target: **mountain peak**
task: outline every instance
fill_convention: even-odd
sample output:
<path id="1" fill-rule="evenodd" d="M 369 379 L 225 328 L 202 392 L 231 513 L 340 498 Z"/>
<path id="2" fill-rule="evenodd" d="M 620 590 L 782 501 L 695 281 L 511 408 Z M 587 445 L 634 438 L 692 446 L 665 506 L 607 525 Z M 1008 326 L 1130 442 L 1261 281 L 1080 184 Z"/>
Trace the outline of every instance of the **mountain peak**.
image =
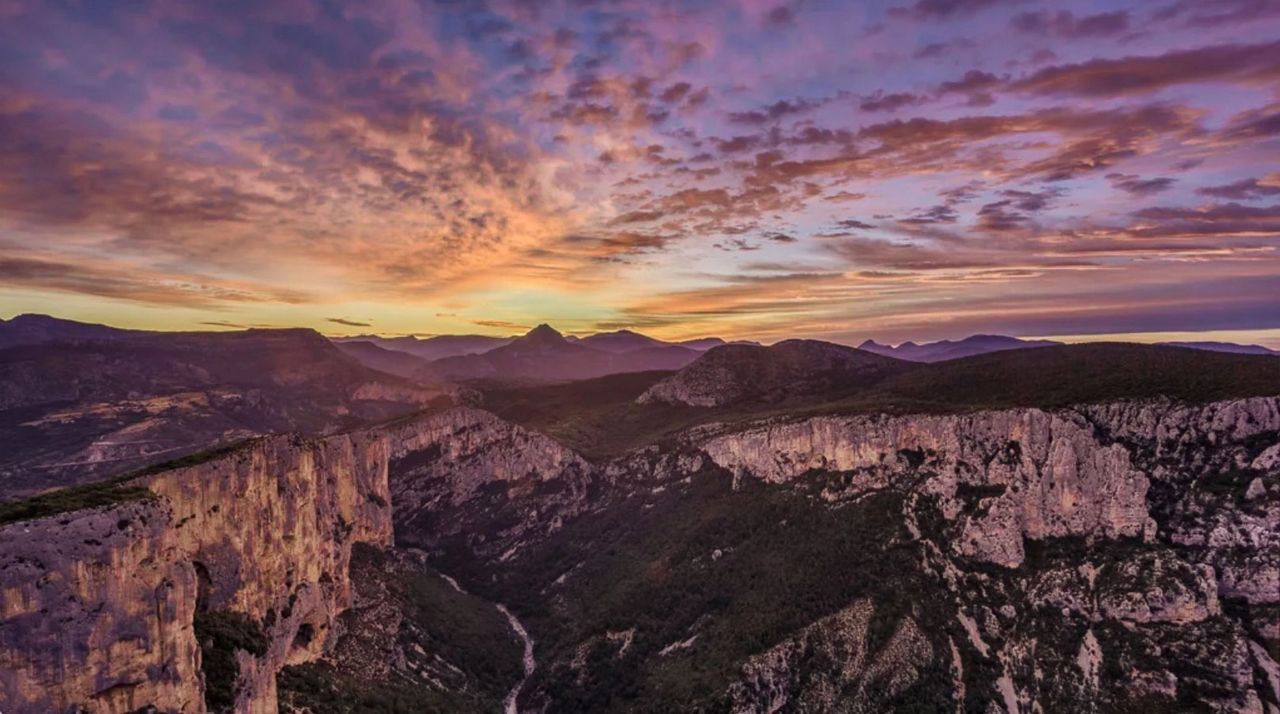
<path id="1" fill-rule="evenodd" d="M 568 340 L 558 331 L 549 325 L 544 323 L 538 325 L 522 336 L 517 339 L 511 344 L 538 347 L 551 347 L 569 343 Z"/>
<path id="2" fill-rule="evenodd" d="M 556 339 L 563 339 L 563 335 L 548 324 L 544 323 L 538 325 L 524 335 L 524 338 L 537 340 Z"/>

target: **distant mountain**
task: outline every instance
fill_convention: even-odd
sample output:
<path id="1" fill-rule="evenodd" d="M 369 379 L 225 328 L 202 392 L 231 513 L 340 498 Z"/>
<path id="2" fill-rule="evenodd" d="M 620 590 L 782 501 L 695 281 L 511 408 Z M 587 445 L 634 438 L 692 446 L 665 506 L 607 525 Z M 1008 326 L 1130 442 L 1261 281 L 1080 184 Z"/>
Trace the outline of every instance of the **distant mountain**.
<path id="1" fill-rule="evenodd" d="M 1165 342 L 1160 344 L 1168 346 L 1182 347 L 1201 350 L 1239 354 L 1270 355 L 1280 355 L 1278 351 L 1254 344 L 1245 345 L 1233 343 L 1212 341 L 1191 341 L 1187 342 Z"/>
<path id="2" fill-rule="evenodd" d="M 886 356 L 916 362 L 937 362 L 993 352 L 1015 349 L 1035 348 L 1063 344 L 1047 340 L 1036 340 L 1030 341 L 1012 337 L 996 335 L 974 335 L 956 342 L 949 340 L 920 344 L 909 341 L 894 347 L 869 340 L 864 341 L 857 348 Z"/>
<path id="3" fill-rule="evenodd" d="M 615 373 L 677 369 L 696 359 L 700 353 L 683 347 L 669 346 L 655 340 L 656 346 L 641 346 L 646 337 L 635 334 L 611 337 L 603 342 L 618 350 L 624 345 L 635 346 L 633 350 L 614 352 L 587 346 L 587 340 L 571 341 L 545 323 L 505 345 L 479 355 L 451 357 L 431 362 L 430 369 L 444 378 L 455 380 L 487 379 L 541 381 L 556 381 L 586 379 Z"/>
<path id="4" fill-rule="evenodd" d="M 579 339 L 578 344 L 612 353 L 621 353 L 644 349 L 672 346 L 672 344 L 628 330 L 620 330 L 615 332 L 599 333 Z"/>
<path id="5" fill-rule="evenodd" d="M 865 387 L 908 368 L 907 364 L 899 360 L 837 344 L 811 340 L 787 340 L 768 347 L 749 345 L 725 345 L 711 349 L 694 362 L 648 389 L 637 401 L 642 404 L 661 403 L 705 407 L 747 403 L 782 403 L 813 395 L 829 395 L 839 391 Z"/>
<path id="6" fill-rule="evenodd" d="M 479 335 L 442 335 L 425 338 L 411 336 L 391 337 L 382 337 L 374 335 L 362 335 L 351 337 L 336 337 L 331 339 L 337 343 L 367 342 L 383 349 L 407 353 L 428 361 L 463 355 L 478 354 L 509 344 L 515 337 L 498 337 Z"/>
<path id="7" fill-rule="evenodd" d="M 121 329 L 99 324 L 85 323 L 37 314 L 21 314 L 9 320 L 0 319 L 0 349 L 17 346 L 46 344 L 56 342 L 80 342 L 94 340 L 107 340 L 149 334 L 143 331 Z"/>
<path id="8" fill-rule="evenodd" d="M 389 374 L 425 382 L 438 381 L 431 378 L 428 361 L 407 352 L 383 348 L 369 341 L 345 341 L 335 343 L 338 349 L 345 354 L 355 359 L 365 366 Z"/>
<path id="9" fill-rule="evenodd" d="M 0 350 L 0 444 L 0 492 L 5 498 L 53 485 L 67 485 L 125 472 L 140 466 L 258 434 L 280 432 L 326 433 L 419 410 L 447 392 L 367 368 L 311 329 L 193 333 L 133 333 L 126 338 L 27 345 Z"/>
<path id="10" fill-rule="evenodd" d="M 670 347 L 680 347 L 701 352 L 729 343 L 719 337 L 707 337 L 676 342 L 662 341 L 627 329 L 613 332 L 594 334 L 574 341 L 593 348 L 616 353 L 629 352 L 647 348 Z M 732 344 L 759 344 L 754 342 L 744 341 L 736 341 Z"/>
<path id="11" fill-rule="evenodd" d="M 707 338 L 702 338 L 687 340 L 675 343 L 680 346 L 700 351 L 705 351 L 722 345 L 729 344 L 724 340 L 717 337 L 709 337 Z"/>

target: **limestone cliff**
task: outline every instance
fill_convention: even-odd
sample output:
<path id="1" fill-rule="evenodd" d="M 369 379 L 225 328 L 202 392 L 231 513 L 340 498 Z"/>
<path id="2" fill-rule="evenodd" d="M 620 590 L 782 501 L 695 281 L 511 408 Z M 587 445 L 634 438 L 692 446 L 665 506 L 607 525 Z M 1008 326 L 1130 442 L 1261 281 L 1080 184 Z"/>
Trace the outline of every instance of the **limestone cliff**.
<path id="1" fill-rule="evenodd" d="M 523 539 L 554 531 L 562 521 L 588 506 L 588 491 L 595 469 L 579 455 L 548 437 L 511 424 L 486 411 L 470 408 L 456 408 L 388 430 L 392 442 L 391 467 L 396 476 L 392 484 L 398 542 L 429 549 L 448 539 L 464 538 L 476 552 L 499 557 L 518 547 Z"/>
<path id="2" fill-rule="evenodd" d="M 0 697 L 5 713 L 67 712 L 76 706 L 95 712 L 129 712 L 149 703 L 168 711 L 205 711 L 201 694 L 199 648 L 191 627 L 197 599 L 197 575 L 191 562 L 183 557 L 171 536 L 172 508 L 164 501 L 146 501 L 10 525 L 0 530 Z"/>
<path id="3" fill-rule="evenodd" d="M 772 482 L 784 482 L 811 471 L 856 472 L 848 488 L 861 491 L 883 488 L 906 471 L 925 467 L 920 491 L 942 498 L 947 516 L 959 516 L 964 494 L 985 497 L 981 513 L 965 518 L 965 532 L 957 545 L 966 554 L 1013 568 L 1023 561 L 1023 537 L 1042 538 L 1074 535 L 1139 536 L 1153 527 L 1146 509 L 1147 477 L 1133 466 L 1129 453 L 1119 444 L 1102 444 L 1095 438 L 1093 425 L 1077 413 L 1020 409 L 955 416 L 825 417 L 764 427 L 710 439 L 702 447 L 720 466 Z"/>
<path id="4" fill-rule="evenodd" d="M 0 707 L 6 714 L 51 711 L 130 712 L 150 704 L 164 711 L 205 712 L 209 664 L 196 625 L 205 613 L 238 613 L 262 635 L 262 646 L 235 650 L 234 709 L 274 713 L 278 670 L 332 655 L 338 618 L 354 601 L 349 567 L 354 543 L 414 545 L 479 596 L 541 614 L 530 622 L 541 664 L 520 702 L 554 707 L 565 697 L 641 673 L 686 666 L 733 711 L 829 711 L 837 699 L 860 711 L 927 694 L 959 708 L 1012 713 L 1088 701 L 1094 710 L 1189 703 L 1223 711 L 1256 711 L 1280 701 L 1280 665 L 1280 397 L 1188 406 L 1167 402 L 1124 403 L 1059 410 L 1015 409 L 947 415 L 831 416 L 705 427 L 596 465 L 555 441 L 478 409 L 454 408 L 320 441 L 273 436 L 207 462 L 137 478 L 155 497 L 0 526 Z M 444 672 L 408 656 L 403 671 Z M 805 613 L 776 626 L 771 617 L 803 608 Z M 750 638 L 738 639 L 739 625 L 758 627 Z"/>
<path id="5" fill-rule="evenodd" d="M 149 705 L 165 711 L 205 712 L 200 646 L 193 625 L 197 607 L 213 612 L 229 611 L 243 614 L 260 627 L 269 644 L 260 658 L 240 650 L 235 706 L 238 711 L 270 712 L 276 709 L 275 672 L 285 664 L 314 658 L 325 646 L 327 630 L 352 597 L 347 567 L 353 542 L 389 544 L 391 535 L 386 435 L 373 432 L 306 441 L 286 436 L 265 439 L 206 463 L 147 476 L 136 481 L 156 494 L 155 498 L 12 524 L 0 529 L 0 697 L 6 714 L 56 711 L 127 712 Z"/>
<path id="6" fill-rule="evenodd" d="M 988 711 L 1034 711 L 1050 702 L 1078 701 L 1084 711 L 1186 705 L 1216 711 L 1273 712 L 1280 690 L 1273 677 L 1280 640 L 1280 462 L 1280 398 L 1256 398 L 1192 406 L 1161 401 L 1120 403 L 1051 411 L 1020 409 L 959 415 L 827 417 L 770 423 L 693 440 L 712 460 L 735 475 L 808 490 L 836 506 L 885 490 L 909 493 L 903 515 L 921 549 L 921 571 L 937 573 L 943 587 L 941 622 L 965 656 L 952 659 L 963 676 L 972 677 L 975 667 L 994 673 L 981 694 L 991 702 Z M 771 711 L 779 697 L 819 696 L 833 685 L 796 672 L 779 654 L 785 643 L 748 662 L 730 693 L 739 711 Z M 824 706 L 799 706 L 800 711 L 825 711 Z M 806 642 L 807 630 L 788 642 Z"/>

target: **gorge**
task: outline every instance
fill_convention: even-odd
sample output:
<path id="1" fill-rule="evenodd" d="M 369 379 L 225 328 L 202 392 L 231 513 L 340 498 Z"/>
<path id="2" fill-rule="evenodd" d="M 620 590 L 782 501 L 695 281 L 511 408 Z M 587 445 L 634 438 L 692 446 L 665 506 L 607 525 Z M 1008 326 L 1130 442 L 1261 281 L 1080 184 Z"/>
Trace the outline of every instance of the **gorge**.
<path id="1" fill-rule="evenodd" d="M 0 528 L 0 662 L 0 697 L 7 711 L 272 711 L 289 709 L 298 668 L 317 667 L 337 681 L 361 665 L 355 657 L 334 658 L 362 601 L 352 556 L 411 560 L 416 568 L 448 573 L 478 599 L 467 612 L 506 603 L 487 623 L 504 666 L 476 665 L 449 680 L 412 663 L 391 676 L 410 690 L 445 691 L 478 711 L 702 710 L 727 705 L 734 711 L 855 711 L 894 708 L 908 700 L 946 708 L 1023 712 L 1087 698 L 1104 712 L 1173 705 L 1258 713 L 1275 707 L 1280 579 L 1280 398 L 1266 397 L 1187 405 L 1163 400 L 1123 401 L 1066 409 L 1022 408 L 944 415 L 778 417 L 742 424 L 711 423 L 611 459 L 590 461 L 547 437 L 473 407 L 443 408 L 383 426 L 323 438 L 267 437 L 197 463 L 120 482 L 121 502 L 9 523 Z M 534 645 L 513 636 L 526 626 Z M 401 629 L 389 647 L 407 646 Z"/>

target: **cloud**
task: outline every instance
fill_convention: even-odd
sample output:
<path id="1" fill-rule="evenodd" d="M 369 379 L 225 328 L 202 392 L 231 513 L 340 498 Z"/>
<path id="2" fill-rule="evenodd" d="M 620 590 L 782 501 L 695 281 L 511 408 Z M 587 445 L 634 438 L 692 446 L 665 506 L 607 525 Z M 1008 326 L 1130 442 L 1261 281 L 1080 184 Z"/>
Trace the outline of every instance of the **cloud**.
<path id="1" fill-rule="evenodd" d="M 1280 6 L 1267 0 L 1178 0 L 1157 10 L 1155 14 L 1156 19 L 1162 21 L 1180 20 L 1183 26 L 1197 30 L 1242 23 L 1260 22 L 1269 17 L 1280 15 Z"/>
<path id="2" fill-rule="evenodd" d="M 792 9 L 784 5 L 780 5 L 771 9 L 765 16 L 766 23 L 771 26 L 778 27 L 783 27 L 793 25 L 795 21 L 795 14 Z"/>
<path id="3" fill-rule="evenodd" d="M 301 304 L 308 301 L 309 296 L 302 292 L 190 274 L 161 273 L 105 262 L 90 262 L 82 260 L 72 263 L 55 258 L 0 253 L 0 286 L 15 288 L 35 288 L 163 306 L 180 306 L 192 308 L 219 308 L 228 303 L 242 304 L 269 303 Z"/>
<path id="4" fill-rule="evenodd" d="M 1117 173 L 1110 173 L 1105 176 L 1115 188 L 1122 190 L 1133 196 L 1148 196 L 1166 191 L 1176 183 L 1176 179 L 1168 177 L 1158 177 L 1145 179 L 1136 175 Z"/>
<path id="5" fill-rule="evenodd" d="M 1185 207 L 1161 206 L 1148 208 L 1135 212 L 1135 216 L 1146 221 L 1144 225 L 1130 229 L 1131 234 L 1139 236 L 1220 236 L 1265 237 L 1273 241 L 1280 233 L 1280 204 L 1267 206 L 1250 206 L 1233 202 L 1191 208 Z"/>
<path id="6" fill-rule="evenodd" d="M 1054 13 L 1042 11 L 1020 13 L 1013 18 L 1012 26 L 1019 31 L 1033 34 L 1050 35 L 1075 39 L 1080 38 L 1110 36 L 1127 32 L 1130 26 L 1130 15 L 1128 11 L 1115 11 L 1079 17 L 1068 11 L 1059 11 Z"/>
<path id="7" fill-rule="evenodd" d="M 477 326 L 522 332 L 530 330 L 532 326 L 528 325 L 504 320 L 476 320 L 471 323 Z"/>
<path id="8" fill-rule="evenodd" d="M 730 113 L 729 120 L 734 123 L 742 124 L 759 125 L 780 120 L 785 117 L 809 112 L 821 105 L 823 103 L 818 101 L 799 99 L 801 100 L 780 100 L 758 110 Z"/>
<path id="9" fill-rule="evenodd" d="M 915 59 L 930 59 L 940 57 L 959 49 L 970 49 L 976 46 L 975 42 L 966 38 L 961 38 L 951 41 L 930 43 L 923 46 L 916 50 L 911 56 Z"/>
<path id="10" fill-rule="evenodd" d="M 895 111 L 902 108 L 916 105 L 924 102 L 925 98 L 910 92 L 898 92 L 885 94 L 882 90 L 877 92 L 862 99 L 858 105 L 860 110 L 869 112 L 888 111 Z"/>
<path id="11" fill-rule="evenodd" d="M 981 10 L 997 7 L 1003 5 L 1014 5 L 1024 0 L 918 0 L 914 4 L 907 6 L 895 7 L 888 10 L 891 16 L 907 19 L 924 20 L 933 20 L 944 19 L 972 14 Z"/>
<path id="12" fill-rule="evenodd" d="M 329 322 L 345 326 L 368 327 L 372 326 L 372 323 L 368 322 L 363 322 L 342 318 L 331 318 L 324 318 Z"/>
<path id="13" fill-rule="evenodd" d="M 1238 200 L 1246 200 L 1271 196 L 1280 195 L 1280 173 L 1272 173 L 1262 179 L 1254 178 L 1242 179 L 1228 184 L 1198 188 L 1197 193 L 1201 195 Z"/>
<path id="14" fill-rule="evenodd" d="M 1280 79 L 1280 41 L 1262 44 L 1230 44 L 1209 46 L 1190 50 L 1175 50 L 1158 55 L 1132 56 L 1116 59 L 1096 59 L 1081 63 L 1048 67 L 1012 84 L 1012 89 L 1022 92 L 1041 95 L 1070 95 L 1096 97 L 1109 97 L 1152 92 L 1181 84 L 1195 82 L 1228 81 L 1260 84 Z"/>
<path id="15" fill-rule="evenodd" d="M 1171 296 L 1175 284 L 1199 285 L 1210 274 L 1228 286 L 1277 267 L 1270 143 L 1280 134 L 1280 106 L 1270 90 L 1280 76 L 1280 46 L 1249 24 L 1274 17 L 1266 2 L 1231 0 L 1083 10 L 1068 3 L 997 0 L 899 0 L 898 7 L 850 4 L 815 11 L 798 2 L 654 4 L 627 0 L 589 8 L 571 1 L 364 5 L 298 0 L 289 6 L 124 3 L 86 10 L 82 4 L 20 1 L 5 8 L 0 38 L 0 282 L 8 292 L 49 301 L 87 295 L 148 305 L 182 323 L 195 310 L 232 309 L 245 324 L 278 319 L 283 304 L 314 323 L 329 315 L 364 315 L 387 331 L 445 330 L 456 302 L 497 305 L 494 321 L 525 316 L 509 307 L 531 296 L 584 325 L 613 318 L 673 330 L 841 333 L 848 325 L 972 323 L 985 307 L 1007 308 L 1035 284 L 1038 308 L 1082 320 L 1101 280 Z M 738 279 L 745 251 L 794 268 Z M 1126 303 L 1152 314 L 1145 297 L 1117 294 L 1104 308 L 1120 321 Z"/>
<path id="16" fill-rule="evenodd" d="M 736 238 L 721 241 L 713 244 L 713 247 L 721 250 L 735 252 L 747 252 L 759 250 L 760 246 L 757 244 L 750 243 L 744 239 Z"/>

